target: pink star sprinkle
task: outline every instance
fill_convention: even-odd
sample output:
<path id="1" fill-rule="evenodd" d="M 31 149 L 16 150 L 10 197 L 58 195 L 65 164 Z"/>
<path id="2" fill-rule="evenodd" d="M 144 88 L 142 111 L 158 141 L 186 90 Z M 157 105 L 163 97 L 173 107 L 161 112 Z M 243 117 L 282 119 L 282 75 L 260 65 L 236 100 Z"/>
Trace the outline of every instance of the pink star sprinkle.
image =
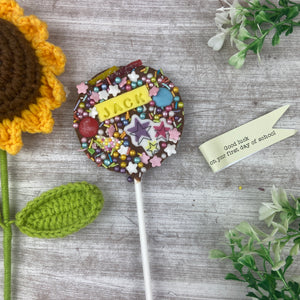
<path id="1" fill-rule="evenodd" d="M 155 96 L 156 96 L 159 90 L 159 88 L 155 86 L 153 86 L 149 91 L 149 95 L 150 97 Z"/>
<path id="2" fill-rule="evenodd" d="M 161 166 L 161 161 L 163 160 L 159 157 L 158 157 L 155 155 L 150 161 L 152 165 L 152 167 L 157 167 Z"/>
<path id="3" fill-rule="evenodd" d="M 155 137 L 162 136 L 165 138 L 166 138 L 166 133 L 171 130 L 170 129 L 169 127 L 165 127 L 164 124 L 164 122 L 160 122 L 162 123 L 158 126 L 153 126 L 156 131 L 156 133 Z"/>
<path id="4" fill-rule="evenodd" d="M 144 151 L 140 157 L 142 163 L 147 164 L 148 164 L 148 162 L 150 158 Z"/>
<path id="5" fill-rule="evenodd" d="M 85 94 L 88 88 L 88 86 L 83 82 L 82 82 L 76 86 L 78 91 L 78 94 L 82 94 L 81 93 Z"/>
<path id="6" fill-rule="evenodd" d="M 93 91 L 91 94 L 90 99 L 94 100 L 96 102 L 100 101 L 99 100 L 99 94 Z"/>
<path id="7" fill-rule="evenodd" d="M 175 141 L 175 142 L 178 141 L 179 137 L 181 133 L 176 129 L 178 128 L 175 128 L 169 131 L 169 139 Z"/>

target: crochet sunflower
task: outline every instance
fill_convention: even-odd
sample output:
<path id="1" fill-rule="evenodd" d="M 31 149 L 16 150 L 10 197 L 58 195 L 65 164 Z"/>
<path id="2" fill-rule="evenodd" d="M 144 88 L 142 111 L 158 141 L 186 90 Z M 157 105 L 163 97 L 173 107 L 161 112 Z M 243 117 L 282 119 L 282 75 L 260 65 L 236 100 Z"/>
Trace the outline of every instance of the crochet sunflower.
<path id="1" fill-rule="evenodd" d="M 65 94 L 63 86 L 56 77 L 64 71 L 66 60 L 65 56 L 60 48 L 46 41 L 48 37 L 47 25 L 35 16 L 24 16 L 22 8 L 14 0 L 0 0 L 0 148 L 13 155 L 19 152 L 23 145 L 22 140 L 22 132 L 35 133 L 50 133 L 54 124 L 51 111 L 60 106 L 65 99 Z"/>
<path id="2" fill-rule="evenodd" d="M 0 213 L 0 226 L 3 230 L 4 281 L 3 279 L 4 300 L 11 300 L 11 254 L 12 224 L 16 221 L 11 221 L 10 217 L 8 185 L 7 158 L 7 153 L 14 155 L 19 152 L 23 145 L 22 140 L 22 132 L 35 133 L 51 133 L 54 122 L 51 111 L 59 107 L 65 99 L 65 93 L 62 84 L 57 80 L 56 76 L 61 74 L 64 70 L 66 59 L 61 49 L 46 41 L 48 38 L 47 25 L 34 16 L 24 16 L 22 8 L 14 0 L 0 0 L 0 165 L 1 173 L 2 213 Z"/>

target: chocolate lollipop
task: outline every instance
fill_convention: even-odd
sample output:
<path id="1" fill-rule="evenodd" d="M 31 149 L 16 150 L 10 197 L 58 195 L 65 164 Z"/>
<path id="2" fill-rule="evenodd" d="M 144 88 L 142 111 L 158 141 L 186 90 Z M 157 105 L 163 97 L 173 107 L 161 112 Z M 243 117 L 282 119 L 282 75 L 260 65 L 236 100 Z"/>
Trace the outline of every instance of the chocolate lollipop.
<path id="1" fill-rule="evenodd" d="M 162 71 L 144 66 L 139 60 L 122 67 L 113 67 L 100 73 L 87 82 L 80 83 L 77 87 L 79 96 L 74 109 L 74 121 L 73 125 L 80 141 L 81 147 L 89 158 L 97 164 L 111 171 L 127 173 L 129 182 L 135 181 L 135 185 L 144 273 L 146 294 L 146 299 L 152 299 L 146 235 L 145 231 L 143 203 L 140 180 L 143 174 L 152 167 L 159 167 L 166 158 L 176 153 L 176 147 L 182 133 L 184 117 L 183 104 L 177 88 Z"/>
<path id="2" fill-rule="evenodd" d="M 114 67 L 99 74 L 87 82 L 83 82 L 77 86 L 79 97 L 74 112 L 74 122 L 73 127 L 75 128 L 83 149 L 88 157 L 95 162 L 98 166 L 102 166 L 109 170 L 129 174 L 128 181 L 139 180 L 146 171 L 152 167 L 158 167 L 169 156 L 176 153 L 176 146 L 182 132 L 184 119 L 183 106 L 177 87 L 164 75 L 162 71 L 143 66 L 141 61 L 136 61 L 124 67 Z"/>

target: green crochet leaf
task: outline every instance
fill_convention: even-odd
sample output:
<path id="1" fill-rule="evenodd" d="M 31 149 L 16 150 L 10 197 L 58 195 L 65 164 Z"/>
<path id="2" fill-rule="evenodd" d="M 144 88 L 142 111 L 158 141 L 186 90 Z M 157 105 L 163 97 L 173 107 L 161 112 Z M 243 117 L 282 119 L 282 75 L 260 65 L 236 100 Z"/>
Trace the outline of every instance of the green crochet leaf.
<path id="1" fill-rule="evenodd" d="M 83 182 L 81 183 L 71 183 L 57 187 L 42 194 L 38 197 L 28 203 L 26 207 L 21 212 L 17 213 L 15 223 L 22 233 L 32 237 L 45 238 L 51 238 L 64 237 L 77 231 L 88 225 L 90 223 L 98 216 L 103 206 L 104 200 L 101 192 L 97 186 Z"/>

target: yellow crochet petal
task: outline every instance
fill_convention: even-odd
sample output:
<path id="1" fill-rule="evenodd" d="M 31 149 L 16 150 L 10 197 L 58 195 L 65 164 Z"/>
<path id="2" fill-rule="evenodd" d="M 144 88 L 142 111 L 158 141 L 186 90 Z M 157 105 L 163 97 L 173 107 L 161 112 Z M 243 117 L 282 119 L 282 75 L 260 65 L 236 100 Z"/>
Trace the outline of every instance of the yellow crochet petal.
<path id="1" fill-rule="evenodd" d="M 36 133 L 40 132 L 39 126 L 40 126 L 39 122 L 39 118 L 37 116 L 38 111 L 39 107 L 37 104 L 32 104 L 29 106 L 29 110 L 26 110 L 22 111 L 22 131 L 32 133 Z"/>
<path id="2" fill-rule="evenodd" d="M 43 71 L 44 75 L 41 80 L 42 81 L 42 85 L 40 89 L 41 94 L 45 99 L 47 106 L 52 110 L 59 107 L 65 100 L 66 99 L 66 95 L 62 83 L 56 78 L 52 72 L 44 72 Z"/>
<path id="3" fill-rule="evenodd" d="M 25 111 L 22 112 L 22 130 L 27 132 L 30 133 L 50 133 L 52 130 L 54 123 L 54 121 L 52 117 L 52 114 L 48 107 L 45 103 L 44 103 L 37 104 L 31 104 L 29 108 L 31 108 L 29 110 Z"/>
<path id="4" fill-rule="evenodd" d="M 40 110 L 39 108 L 38 116 L 40 123 L 40 129 L 42 133 L 51 133 L 54 125 L 54 121 L 52 117 L 52 113 L 51 112 L 46 105 L 39 105 Z"/>
<path id="5" fill-rule="evenodd" d="M 19 152 L 23 145 L 21 134 L 22 132 L 20 126 L 20 118 L 16 118 L 12 121 L 8 120 L 9 119 L 4 120 L 2 124 L 0 122 L 0 148 L 3 150 L 7 151 L 9 154 L 14 155 Z"/>
<path id="6" fill-rule="evenodd" d="M 42 42 L 48 38 L 47 24 L 36 17 L 32 15 L 31 16 L 27 16 L 21 17 L 16 20 L 13 22 L 24 35 L 27 40 L 33 44 L 31 45 L 35 48 Z"/>
<path id="7" fill-rule="evenodd" d="M 46 41 L 42 41 L 44 42 L 39 43 L 36 50 L 36 54 L 39 59 L 39 63 L 47 68 L 45 69 L 52 72 L 56 75 L 59 75 L 64 72 L 65 65 L 66 61 L 66 58 L 64 54 L 60 48 Z"/>
<path id="8" fill-rule="evenodd" d="M 48 83 L 47 79 L 43 76 L 41 80 L 43 84 L 41 86 L 39 90 L 41 95 L 40 99 L 41 98 L 52 98 L 53 96 L 52 88 L 48 85 Z"/>
<path id="9" fill-rule="evenodd" d="M 18 17 L 23 16 L 23 10 L 17 3 L 17 2 L 9 0 L 0 0 L 0 18 L 10 21 L 16 20 Z"/>

